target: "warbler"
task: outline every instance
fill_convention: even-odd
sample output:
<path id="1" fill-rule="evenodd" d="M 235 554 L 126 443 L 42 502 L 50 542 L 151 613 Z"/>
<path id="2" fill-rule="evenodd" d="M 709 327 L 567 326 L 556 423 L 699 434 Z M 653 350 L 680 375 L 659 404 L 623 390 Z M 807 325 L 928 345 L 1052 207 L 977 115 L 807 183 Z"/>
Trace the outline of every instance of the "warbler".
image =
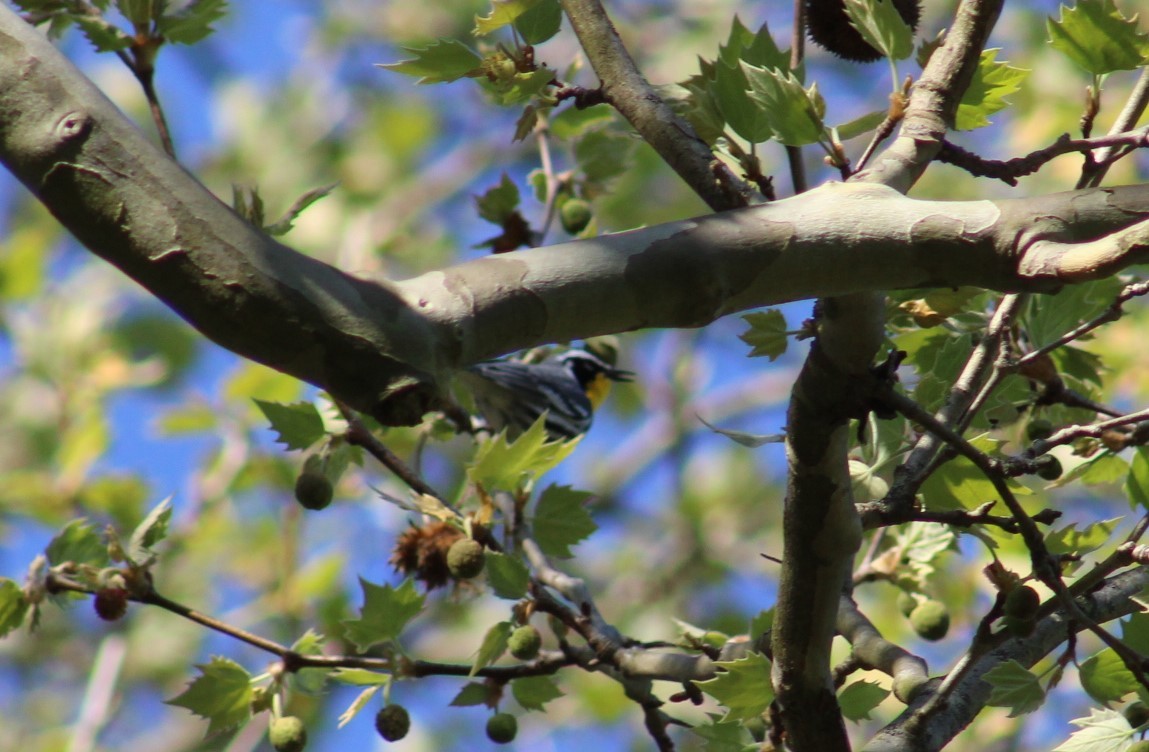
<path id="1" fill-rule="evenodd" d="M 607 396 L 612 381 L 630 381 L 634 373 L 616 368 L 586 350 L 572 349 L 535 364 L 509 360 L 479 363 L 461 372 L 462 380 L 471 389 L 477 409 L 489 428 L 495 432 L 507 429 L 508 438 L 513 439 L 526 430 L 546 411 L 544 426 L 551 440 L 568 440 L 584 434 L 591 426 L 594 411 Z"/>

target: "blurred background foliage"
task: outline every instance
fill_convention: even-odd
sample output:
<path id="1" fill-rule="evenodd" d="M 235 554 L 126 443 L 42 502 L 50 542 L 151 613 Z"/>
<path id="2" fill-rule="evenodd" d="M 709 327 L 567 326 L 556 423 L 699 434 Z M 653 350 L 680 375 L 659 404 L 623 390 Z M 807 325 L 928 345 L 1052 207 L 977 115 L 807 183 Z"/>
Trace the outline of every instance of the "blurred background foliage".
<path id="1" fill-rule="evenodd" d="M 0 185 L 0 574 L 20 581 L 31 559 L 64 524 L 77 517 L 130 531 L 159 500 L 171 496 L 176 513 L 155 579 L 165 596 L 288 645 L 312 626 L 335 642 L 360 599 L 357 577 L 398 584 L 387 557 L 412 516 L 380 499 L 374 488 L 402 497 L 404 487 L 372 464 L 345 475 L 330 509 L 310 514 L 293 502 L 291 489 L 303 458 L 278 447 L 252 399 L 287 402 L 319 399 L 304 385 L 220 351 L 103 262 L 86 255 L 24 190 L 3 174 Z M 182 161 L 225 202 L 237 186 L 258 191 L 272 218 L 307 191 L 337 182 L 335 189 L 301 214 L 285 241 L 306 253 L 353 272 L 403 278 L 484 254 L 479 245 L 499 229 L 477 218 L 474 199 L 508 175 L 522 193 L 521 211 L 537 228 L 543 212 L 527 181 L 541 160 L 535 139 L 511 143 L 519 108 L 499 108 L 470 80 L 426 88 L 374 66 L 406 57 L 399 48 L 443 37 L 467 40 L 484 2 L 295 2 L 234 4 L 205 42 L 162 51 L 156 80 Z M 550 478 L 593 492 L 598 534 L 579 546 L 570 570 L 586 578 L 604 615 L 625 633 L 646 640 L 677 640 L 678 620 L 731 635 L 745 632 L 750 619 L 773 603 L 779 535 L 785 460 L 777 443 L 750 450 L 711 432 L 701 421 L 760 434 L 779 432 L 788 391 L 806 345 L 795 341 L 778 361 L 747 360 L 741 320 L 723 320 L 701 331 L 638 332 L 621 336 L 621 365 L 639 373 L 633 385 L 620 386 L 575 455 Z M 80 599 L 66 608 L 47 607 L 38 631 L 18 630 L 0 643 L 0 751 L 257 749 L 266 744 L 261 716 L 236 732 L 203 740 L 206 723 L 160 701 L 183 692 L 195 664 L 222 653 L 258 674 L 270 657 L 156 609 L 132 606 L 126 619 L 104 624 Z M 991 127 L 957 136 L 957 142 L 993 159 L 1020 155 L 1076 129 L 1087 78 L 1045 45 L 1044 17 L 1055 5 L 1033 2 L 1009 6 L 993 37 L 1001 58 L 1031 74 Z M 651 0 L 613 4 L 610 11 L 649 80 L 680 82 L 696 72 L 698 55 L 713 60 L 736 12 L 751 29 L 766 21 L 784 47 L 790 20 L 778 4 Z M 606 677 L 568 670 L 557 681 L 565 694 L 542 713 L 520 713 L 520 749 L 647 748 L 640 713 Z M 897 589 L 881 582 L 858 589 L 862 607 L 887 637 L 922 650 L 937 673 L 951 666 L 993 595 L 979 571 L 988 561 L 982 544 L 967 536 L 947 543 L 923 589 L 948 605 L 954 621 L 947 641 L 924 647 L 893 604 Z M 616 231 L 705 213 L 705 206 L 638 139 L 619 135 L 630 155 L 591 202 L 598 231 Z M 412 656 L 466 664 L 491 623 L 508 618 L 507 602 L 463 588 L 436 594 L 402 641 Z M 437 678 L 401 683 L 391 694 L 411 708 L 415 723 L 402 749 L 473 749 L 485 711 L 446 707 L 464 681 Z M 1147 397 L 1144 306 L 1133 305 L 1127 317 L 1083 345 L 1106 365 L 1093 391 L 1128 409 Z M 1069 732 L 1065 722 L 1088 704 L 1070 675 L 1042 710 L 1045 727 L 990 709 L 955 749 L 1040 749 Z M 890 76 L 883 65 L 854 66 L 812 48 L 807 80 L 818 80 L 834 124 L 885 107 Z M 913 195 L 949 199 L 1026 195 L 1072 188 L 1081 160 L 1070 155 L 1011 189 L 942 164 L 932 167 Z M 1031 512 L 1052 505 L 1080 524 L 1128 513 L 1119 467 L 1103 482 L 1054 488 L 1034 477 L 1025 501 Z M 338 732 L 334 723 L 355 692 L 335 687 L 323 695 L 292 694 L 289 710 L 308 720 L 314 749 L 369 748 L 374 737 L 367 714 Z M 62 46 L 143 129 L 152 129 L 143 97 L 127 69 L 71 31 Z M 437 489 L 458 489 L 472 442 L 433 440 L 422 469 Z M 536 54 L 560 72 L 579 65 L 578 83 L 595 84 L 566 28 Z M 758 151 L 781 196 L 790 193 L 782 149 L 772 144 Z M 1096 130 L 1103 131 L 1135 79 L 1113 75 Z M 994 535 L 1002 561 L 1027 573 L 1029 552 L 1009 536 Z M 557 170 L 578 170 L 577 139 L 550 138 Z M 954 2 L 929 2 L 918 38 L 930 36 L 951 16 Z M 412 456 L 422 433 L 391 428 L 383 438 L 401 456 Z M 1145 158 L 1123 162 L 1110 176 L 1115 184 L 1147 180 Z M 856 728 L 863 739 L 900 710 L 891 698 Z M 816 148 L 806 150 L 812 185 L 835 176 Z M 696 722 L 718 707 L 709 701 L 702 709 L 674 705 L 671 711 Z M 797 329 L 810 305 L 784 306 L 788 329 Z M 998 438 L 1020 443 L 1025 423 L 1014 421 Z M 893 341 L 928 332 L 903 319 Z M 967 327 L 985 325 L 985 297 Z M 625 133 L 611 116 L 595 127 Z M 937 335 L 960 336 L 960 323 Z M 874 471 L 889 481 L 891 464 Z"/>

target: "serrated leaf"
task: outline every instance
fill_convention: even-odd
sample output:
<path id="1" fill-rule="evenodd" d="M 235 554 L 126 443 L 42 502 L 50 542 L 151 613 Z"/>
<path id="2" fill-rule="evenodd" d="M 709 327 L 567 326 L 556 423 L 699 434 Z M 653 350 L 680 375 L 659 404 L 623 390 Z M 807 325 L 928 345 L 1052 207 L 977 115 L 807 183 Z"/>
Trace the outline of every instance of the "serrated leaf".
<path id="1" fill-rule="evenodd" d="M 147 25 L 155 19 L 155 13 L 162 11 L 162 5 L 154 0 L 116 0 L 115 5 L 127 20 L 136 26 L 142 27 Z"/>
<path id="2" fill-rule="evenodd" d="M 464 686 L 452 700 L 448 705 L 459 707 L 468 707 L 489 704 L 492 697 L 492 688 L 484 683 L 470 682 Z"/>
<path id="3" fill-rule="evenodd" d="M 1060 554 L 1071 554 L 1084 555 L 1096 550 L 1108 542 L 1114 530 L 1122 518 L 1118 517 L 1089 524 L 1083 530 L 1077 530 L 1077 523 L 1072 523 L 1048 533 L 1045 538 L 1045 542 L 1050 554 L 1056 556 Z"/>
<path id="4" fill-rule="evenodd" d="M 928 580 L 935 572 L 938 559 L 944 552 L 957 549 L 957 537 L 953 529 L 947 526 L 920 522 L 911 522 L 899 527 L 895 536 L 893 548 L 899 552 L 898 559 L 900 565 L 896 573 L 898 580 L 910 583 L 915 591 L 924 589 Z"/>
<path id="5" fill-rule="evenodd" d="M 974 76 L 959 105 L 955 120 L 955 127 L 959 130 L 971 130 L 990 125 L 989 116 L 1005 108 L 1009 104 L 1005 98 L 1018 91 L 1023 81 L 1030 74 L 1028 70 L 1013 67 L 1004 62 L 995 62 L 998 49 L 987 49 L 982 52 Z"/>
<path id="6" fill-rule="evenodd" d="M 531 8 L 521 14 L 514 22 L 515 28 L 525 43 L 532 45 L 540 45 L 553 37 L 560 31 L 562 20 L 562 9 L 558 0 L 538 0 Z"/>
<path id="7" fill-rule="evenodd" d="M 1032 712 L 1041 706 L 1045 698 L 1045 693 L 1036 675 L 1014 660 L 1010 660 L 993 668 L 983 676 L 983 680 L 993 687 L 987 704 L 996 707 L 1006 707 L 1010 709 L 1009 717 L 1015 717 Z"/>
<path id="8" fill-rule="evenodd" d="M 815 85 L 805 90 L 792 72 L 782 73 L 776 70 L 759 68 L 742 61 L 741 65 L 748 82 L 752 98 L 761 104 L 769 120 L 769 125 L 774 139 L 787 146 L 801 146 L 816 143 L 824 137 L 825 129 L 820 112 L 825 107 Z"/>
<path id="9" fill-rule="evenodd" d="M 1072 8 L 1062 7 L 1060 20 L 1046 19 L 1052 45 L 1077 65 L 1095 76 L 1100 76 L 1119 70 L 1133 70 L 1145 64 L 1149 58 L 1149 35 L 1138 30 L 1137 17 L 1127 18 L 1118 10 L 1112 0 L 1081 0 Z"/>
<path id="10" fill-rule="evenodd" d="M 328 679 L 333 672 L 329 668 L 309 667 L 293 672 L 291 685 L 294 690 L 307 694 L 316 695 L 322 691 Z M 321 654 L 325 640 L 324 635 L 310 628 L 291 645 L 291 650 L 297 654 L 314 656 Z"/>
<path id="11" fill-rule="evenodd" d="M 1149 510 L 1149 448 L 1142 446 L 1136 448 L 1125 483 L 1125 492 L 1130 502 L 1131 507 L 1140 507 Z"/>
<path id="12" fill-rule="evenodd" d="M 705 741 L 702 752 L 746 752 L 760 749 L 759 745 L 747 746 L 752 738 L 741 722 L 735 721 L 722 722 L 716 714 L 708 714 L 711 720 L 711 724 L 697 724 L 690 730 Z"/>
<path id="13" fill-rule="evenodd" d="M 997 492 L 993 485 L 973 463 L 964 457 L 958 457 L 943 464 L 922 484 L 922 495 L 926 509 L 973 509 L 988 501 L 1000 500 Z M 973 440 L 973 444 L 983 451 L 992 453 L 1000 442 L 983 437 Z M 1031 495 L 1034 491 L 1010 479 L 1007 483 L 1014 495 Z"/>
<path id="14" fill-rule="evenodd" d="M 172 511 L 170 496 L 150 511 L 143 521 L 137 525 L 130 538 L 127 554 L 135 564 L 145 565 L 155 555 L 153 549 L 156 544 L 166 538 Z"/>
<path id="15" fill-rule="evenodd" d="M 838 695 L 838 703 L 844 717 L 848 720 L 857 722 L 871 719 L 870 712 L 886 699 L 890 692 L 875 682 L 863 681 L 856 681 L 845 687 Z"/>
<path id="16" fill-rule="evenodd" d="M 546 703 L 562 697 L 564 694 L 549 676 L 531 676 L 514 679 L 511 683 L 512 694 L 517 702 L 524 708 L 528 710 L 543 710 Z"/>
<path id="17" fill-rule="evenodd" d="M 339 715 L 337 728 L 342 728 L 357 716 L 379 691 L 379 686 L 371 686 L 361 692 L 357 696 L 343 713 Z"/>
<path id="18" fill-rule="evenodd" d="M 276 441 L 283 444 L 290 450 L 306 449 L 325 435 L 323 420 L 315 405 L 309 402 L 298 402 L 291 405 L 254 399 L 255 403 L 270 423 L 271 429 L 277 433 Z"/>
<path id="19" fill-rule="evenodd" d="M 554 81 L 556 75 L 554 71 L 545 67 L 540 67 L 533 71 L 517 72 L 510 76 L 492 81 L 485 77 L 480 80 L 480 84 L 493 95 L 497 103 L 503 106 L 510 106 L 526 102 L 544 89 Z"/>
<path id="20" fill-rule="evenodd" d="M 579 438 L 568 441 L 551 441 L 544 428 L 545 414 L 539 417 L 530 428 L 512 442 L 508 442 L 504 431 L 481 445 L 467 471 L 470 480 L 489 489 L 513 490 L 524 486 L 556 466 L 572 452 L 579 442 Z"/>
<path id="21" fill-rule="evenodd" d="M 513 628 L 511 622 L 503 621 L 497 623 L 487 630 L 473 663 L 470 675 L 474 676 L 479 670 L 495 662 L 505 653 L 508 639 Z"/>
<path id="22" fill-rule="evenodd" d="M 15 581 L 5 578 L 0 578 L 0 638 L 5 636 L 23 624 L 29 608 L 29 603 L 22 589 Z"/>
<path id="23" fill-rule="evenodd" d="M 70 522 L 51 540 L 46 549 L 45 553 L 50 564 L 54 566 L 66 562 L 73 562 L 77 564 L 87 564 L 98 567 L 106 566 L 109 562 L 107 547 L 100 535 L 86 519 L 77 519 Z"/>
<path id="24" fill-rule="evenodd" d="M 463 77 L 481 75 L 481 57 L 465 45 L 453 39 L 440 39 L 427 47 L 403 47 L 403 51 L 416 55 L 412 58 L 394 63 L 376 64 L 379 67 L 406 75 L 418 77 L 417 84 L 424 85 L 438 83 L 448 83 Z"/>
<path id="25" fill-rule="evenodd" d="M 891 60 L 902 60 L 908 58 L 913 52 L 913 31 L 903 19 L 891 0 L 845 0 L 844 5 L 845 12 L 851 24 L 868 44 Z"/>
<path id="26" fill-rule="evenodd" d="M 327 185 L 311 189 L 298 197 L 277 221 L 263 228 L 266 233 L 274 237 L 279 237 L 288 233 L 293 227 L 296 220 L 309 206 L 328 195 L 337 187 L 339 183 L 332 183 Z"/>
<path id="27" fill-rule="evenodd" d="M 359 581 L 364 594 L 364 603 L 360 610 L 361 618 L 342 621 L 346 629 L 346 638 L 354 642 L 361 651 L 365 651 L 373 645 L 396 638 L 410 620 L 420 613 L 424 604 L 425 596 L 417 592 L 412 578 L 406 579 L 399 588 L 393 588 L 389 585 L 378 586 L 360 577 Z"/>
<path id="28" fill-rule="evenodd" d="M 728 709 L 722 721 L 737 720 L 747 720 L 760 717 L 773 700 L 774 694 L 771 680 L 770 663 L 763 655 L 752 652 L 744 658 L 734 661 L 719 661 L 714 664 L 724 670 L 713 679 L 694 683 Z"/>
<path id="29" fill-rule="evenodd" d="M 112 52 L 124 50 L 132 45 L 132 37 L 100 16 L 70 14 L 69 16 L 80 28 L 84 34 L 98 52 Z"/>
<path id="30" fill-rule="evenodd" d="M 574 152 L 578 166 L 588 181 L 600 185 L 605 183 L 629 169 L 631 165 L 631 156 L 634 146 L 633 140 L 614 135 L 603 129 L 589 131 L 576 143 Z"/>
<path id="31" fill-rule="evenodd" d="M 1080 727 L 1078 731 L 1073 732 L 1067 740 L 1053 750 L 1053 752 L 1125 752 L 1133 738 L 1134 731 L 1122 714 L 1110 709 L 1100 710 L 1092 707 L 1089 718 L 1071 719 L 1070 724 Z"/>
<path id="32" fill-rule="evenodd" d="M 209 720 L 208 736 L 239 726 L 251 717 L 251 704 L 254 697 L 250 674 L 238 664 L 226 658 L 214 656 L 208 664 L 197 666 L 201 673 L 180 695 L 165 703 L 186 708 L 195 714 Z"/>
<path id="33" fill-rule="evenodd" d="M 760 611 L 751 621 L 748 630 L 748 635 L 755 639 L 760 635 L 764 634 L 768 630 L 772 628 L 775 613 L 773 608 Z"/>
<path id="34" fill-rule="evenodd" d="M 501 226 L 509 216 L 513 214 L 520 204 L 520 192 L 516 185 L 504 171 L 498 184 L 488 189 L 480 196 L 473 196 L 479 217 L 494 224 Z"/>
<path id="35" fill-rule="evenodd" d="M 393 677 L 389 674 L 358 668 L 351 668 L 341 667 L 330 672 L 329 676 L 331 680 L 344 684 L 356 686 L 383 686 L 393 682 Z"/>
<path id="36" fill-rule="evenodd" d="M 473 34 L 477 36 L 484 36 L 512 23 L 523 14 L 537 4 L 539 0 L 492 0 L 492 11 L 485 17 L 476 16 Z"/>
<path id="37" fill-rule="evenodd" d="M 787 334 L 785 317 L 777 308 L 765 311 L 751 313 L 742 316 L 749 326 L 748 330 L 738 336 L 741 340 L 752 348 L 749 357 L 757 357 L 766 356 L 772 362 L 784 353 L 787 347 Z"/>
<path id="38" fill-rule="evenodd" d="M 716 65 L 714 81 L 709 82 L 708 90 L 722 118 L 738 136 L 751 143 L 760 143 L 769 139 L 772 134 L 769 123 L 769 118 L 762 104 L 751 98 L 745 78 L 740 67 L 732 67 L 721 61 Z"/>
<path id="39" fill-rule="evenodd" d="M 210 26 L 225 14 L 227 7 L 227 0 L 193 0 L 185 4 L 175 13 L 163 15 L 157 22 L 158 31 L 170 42 L 182 44 L 193 44 L 202 40 L 215 30 Z"/>
<path id="40" fill-rule="evenodd" d="M 533 537 L 546 555 L 561 558 L 572 558 L 570 547 L 587 538 L 598 529 L 585 506 L 586 501 L 591 497 L 591 493 L 573 490 L 568 486 L 551 485 L 540 495 L 532 522 Z"/>
<path id="41" fill-rule="evenodd" d="M 1140 685 L 1136 678 L 1125 665 L 1120 657 L 1110 648 L 1106 648 L 1079 664 L 1079 674 L 1082 687 L 1097 702 L 1107 705 L 1112 702 L 1119 701 L 1129 694 L 1136 692 Z"/>
<path id="42" fill-rule="evenodd" d="M 486 555 L 486 570 L 488 582 L 496 596 L 506 599 L 516 600 L 523 597 L 526 593 L 530 577 L 529 570 L 519 559 L 505 554 L 489 551 Z"/>
<path id="43" fill-rule="evenodd" d="M 1054 295 L 1036 295 L 1031 297 L 1021 319 L 1026 335 L 1036 349 L 1052 343 L 1081 323 L 1094 318 L 1108 308 L 1119 292 L 1122 284 L 1119 279 L 1113 278 L 1067 286 Z"/>

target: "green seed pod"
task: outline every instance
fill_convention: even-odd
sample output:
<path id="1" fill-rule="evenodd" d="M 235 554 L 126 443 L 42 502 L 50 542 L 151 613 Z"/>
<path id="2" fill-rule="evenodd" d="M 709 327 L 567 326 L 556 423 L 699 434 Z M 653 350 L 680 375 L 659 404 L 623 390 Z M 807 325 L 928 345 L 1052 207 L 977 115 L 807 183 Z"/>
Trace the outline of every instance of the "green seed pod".
<path id="1" fill-rule="evenodd" d="M 403 706 L 396 704 L 389 704 L 378 711 L 375 720 L 375 727 L 380 736 L 387 741 L 397 741 L 403 739 L 408 733 L 410 726 L 410 718 L 408 712 Z"/>
<path id="2" fill-rule="evenodd" d="M 583 231 L 591 221 L 593 214 L 590 204 L 584 200 L 576 198 L 572 198 L 563 203 L 560 209 L 560 220 L 565 231 L 573 235 L 577 234 Z"/>
<path id="3" fill-rule="evenodd" d="M 317 468 L 313 463 L 307 462 L 296 481 L 294 491 L 297 502 L 306 509 L 318 511 L 325 508 L 332 502 L 334 489 L 332 484 L 321 469 Z"/>
<path id="4" fill-rule="evenodd" d="M 898 609 L 904 616 L 909 617 L 910 614 L 919 603 L 912 593 L 903 590 L 898 593 L 896 604 Z"/>
<path id="5" fill-rule="evenodd" d="M 1050 455 L 1046 455 L 1041 458 L 1043 460 L 1036 474 L 1044 480 L 1054 481 L 1061 477 L 1063 471 L 1061 463 L 1054 457 Z"/>
<path id="6" fill-rule="evenodd" d="M 1027 585 L 1022 585 L 1010 591 L 1005 600 L 1003 607 L 1004 615 L 1016 619 L 1034 619 L 1040 604 L 1040 598 L 1037 592 L 1031 587 Z"/>
<path id="7" fill-rule="evenodd" d="M 1135 742 L 1130 746 L 1126 748 L 1125 752 L 1149 752 L 1149 740 L 1140 740 Z"/>
<path id="8" fill-rule="evenodd" d="M 513 715 L 506 713 L 497 713 L 488 720 L 486 727 L 486 733 L 489 739 L 497 744 L 507 744 L 514 740 L 517 734 L 517 720 Z"/>
<path id="9" fill-rule="evenodd" d="M 447 562 L 450 573 L 454 578 L 463 580 L 474 578 L 485 568 L 485 555 L 483 545 L 471 538 L 462 538 L 451 545 L 447 553 Z"/>
<path id="10" fill-rule="evenodd" d="M 950 615 L 947 607 L 939 601 L 933 600 L 926 600 L 921 603 L 910 613 L 909 618 L 912 626 L 917 634 L 926 640 L 935 641 L 943 639 L 947 634 L 950 622 Z"/>
<path id="11" fill-rule="evenodd" d="M 1125 718 L 1131 727 L 1135 729 L 1149 722 L 1149 708 L 1142 701 L 1134 701 L 1125 707 L 1122 712 Z"/>
<path id="12" fill-rule="evenodd" d="M 508 648 L 511 655 L 520 660 L 531 660 L 537 657 L 541 644 L 541 636 L 537 628 L 530 625 L 524 625 L 515 629 L 508 638 Z"/>
<path id="13" fill-rule="evenodd" d="M 276 752 L 302 752 L 307 742 L 307 731 L 301 719 L 294 716 L 284 716 L 275 719 L 270 725 L 268 736 L 269 741 Z"/>

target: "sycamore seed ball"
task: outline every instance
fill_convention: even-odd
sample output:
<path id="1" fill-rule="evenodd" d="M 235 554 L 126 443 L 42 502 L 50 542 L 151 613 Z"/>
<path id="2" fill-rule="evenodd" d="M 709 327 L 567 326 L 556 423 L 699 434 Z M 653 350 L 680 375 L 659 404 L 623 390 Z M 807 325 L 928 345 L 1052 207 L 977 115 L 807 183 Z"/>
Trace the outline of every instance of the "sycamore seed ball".
<path id="1" fill-rule="evenodd" d="M 586 228 L 592 218 L 592 210 L 590 204 L 584 200 L 576 198 L 572 198 L 563 203 L 560 212 L 560 220 L 565 231 L 573 235 L 577 234 Z"/>
<path id="2" fill-rule="evenodd" d="M 497 744 L 507 744 L 514 740 L 517 734 L 517 720 L 513 715 L 506 713 L 497 713 L 488 720 L 486 727 L 486 732 L 489 739 Z"/>
<path id="3" fill-rule="evenodd" d="M 325 508 L 332 502 L 334 490 L 333 485 L 324 473 L 304 470 L 297 478 L 294 490 L 295 497 L 299 504 L 306 509 L 317 511 Z"/>
<path id="4" fill-rule="evenodd" d="M 926 640 L 935 641 L 943 639 L 947 633 L 950 621 L 950 617 L 947 606 L 939 601 L 933 600 L 926 600 L 921 603 L 910 613 L 909 618 L 911 624 L 917 634 Z"/>
<path id="5" fill-rule="evenodd" d="M 471 538 L 461 538 L 450 546 L 447 555 L 447 563 L 451 575 L 457 579 L 470 579 L 476 577 L 484 569 L 485 561 L 483 545 Z"/>
<path id="6" fill-rule="evenodd" d="M 524 625 L 515 629 L 508 638 L 508 649 L 512 656 L 521 660 L 532 660 L 538 655 L 541 644 L 541 635 L 535 627 L 530 625 Z"/>
<path id="7" fill-rule="evenodd" d="M 1135 701 L 1124 708 L 1122 712 L 1129 725 L 1133 728 L 1137 728 L 1149 722 L 1149 708 L 1142 701 Z"/>
<path id="8" fill-rule="evenodd" d="M 1040 598 L 1037 592 L 1031 587 L 1026 584 L 1012 589 L 1007 596 L 1003 605 L 1004 614 L 1015 619 L 1033 619 L 1040 605 Z"/>
<path id="9" fill-rule="evenodd" d="M 276 752 L 300 752 L 305 748 L 307 741 L 307 731 L 301 719 L 294 716 L 284 716 L 275 719 L 270 725 L 268 737 L 269 741 Z"/>
<path id="10" fill-rule="evenodd" d="M 1126 752 L 1149 752 L 1149 740 L 1140 740 L 1135 742 L 1130 746 L 1126 748 Z"/>
<path id="11" fill-rule="evenodd" d="M 378 711 L 375 720 L 375 727 L 380 736 L 387 741 L 397 741 L 403 739 L 408 733 L 410 726 L 410 718 L 408 712 L 403 706 L 396 704 L 389 704 Z"/>

